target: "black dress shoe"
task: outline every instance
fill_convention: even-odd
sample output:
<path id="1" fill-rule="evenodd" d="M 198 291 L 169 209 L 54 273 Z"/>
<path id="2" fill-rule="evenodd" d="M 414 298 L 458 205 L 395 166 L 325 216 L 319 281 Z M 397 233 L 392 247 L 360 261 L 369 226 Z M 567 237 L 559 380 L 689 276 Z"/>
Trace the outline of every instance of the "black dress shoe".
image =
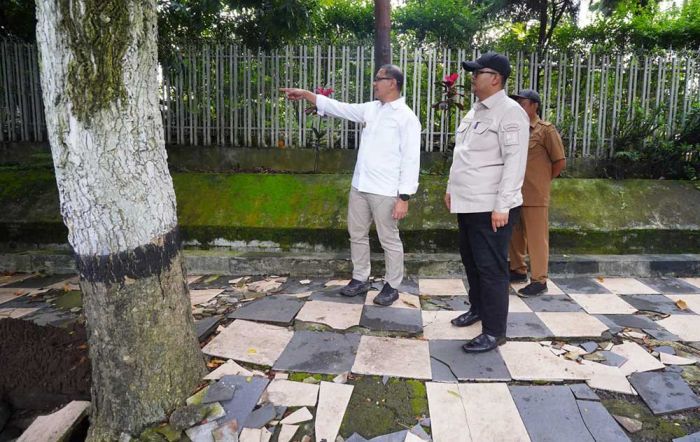
<path id="1" fill-rule="evenodd" d="M 468 312 L 462 314 L 457 317 L 452 319 L 451 322 L 454 326 L 461 327 L 465 327 L 478 322 L 480 318 L 479 314 L 470 309 Z"/>
<path id="2" fill-rule="evenodd" d="M 529 284 L 523 288 L 518 291 L 518 295 L 522 297 L 530 297 L 537 296 L 546 292 L 547 292 L 547 286 L 546 282 L 538 282 L 534 281 Z"/>
<path id="3" fill-rule="evenodd" d="M 478 353 L 491 351 L 506 342 L 506 338 L 502 336 L 503 337 L 497 337 L 484 333 L 482 334 L 464 344 L 462 348 L 465 352 L 470 353 Z"/>
<path id="4" fill-rule="evenodd" d="M 363 282 L 355 279 L 351 279 L 351 281 L 344 287 L 340 290 L 340 294 L 347 297 L 353 297 L 358 295 L 367 293 L 370 287 L 370 283 L 367 281 Z"/>
<path id="5" fill-rule="evenodd" d="M 528 279 L 526 272 L 525 274 L 524 274 L 511 270 L 509 279 L 511 283 L 526 282 Z"/>
<path id="6" fill-rule="evenodd" d="M 398 299 L 399 295 L 398 290 L 393 288 L 386 282 L 378 295 L 374 298 L 373 303 L 383 306 L 388 306 Z"/>

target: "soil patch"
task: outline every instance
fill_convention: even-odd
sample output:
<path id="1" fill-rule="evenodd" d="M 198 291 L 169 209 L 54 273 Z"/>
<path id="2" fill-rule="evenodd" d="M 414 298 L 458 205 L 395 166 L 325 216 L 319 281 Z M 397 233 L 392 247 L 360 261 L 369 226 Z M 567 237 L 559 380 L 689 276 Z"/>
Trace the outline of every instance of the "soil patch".
<path id="1" fill-rule="evenodd" d="M 29 321 L 7 318 L 0 320 L 0 399 L 6 401 L 15 409 L 27 409 L 39 411 L 50 411 L 73 400 L 90 400 L 91 365 L 88 356 L 86 333 L 84 325 L 76 323 L 69 328 L 60 328 L 49 326 L 39 326 Z"/>

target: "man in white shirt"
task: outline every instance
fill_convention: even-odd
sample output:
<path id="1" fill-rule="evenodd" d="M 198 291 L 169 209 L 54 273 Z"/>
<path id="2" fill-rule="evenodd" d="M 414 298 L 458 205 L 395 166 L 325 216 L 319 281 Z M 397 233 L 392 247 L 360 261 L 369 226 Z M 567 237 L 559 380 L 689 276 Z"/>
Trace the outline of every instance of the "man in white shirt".
<path id="1" fill-rule="evenodd" d="M 417 192 L 420 161 L 420 140 L 421 126 L 419 120 L 400 95 L 404 81 L 403 72 L 395 65 L 384 65 L 378 70 L 373 83 L 375 101 L 358 104 L 343 103 L 302 89 L 285 88 L 281 89 L 291 101 L 303 99 L 315 105 L 319 114 L 343 118 L 362 124 L 363 130 L 349 197 L 348 214 L 348 230 L 350 235 L 353 270 L 352 281 L 340 291 L 343 296 L 356 296 L 369 291 L 370 261 L 369 230 L 373 220 L 385 255 L 385 284 L 373 302 L 379 305 L 391 305 L 398 297 L 398 286 L 403 281 L 404 263 L 403 248 L 397 223 L 407 215 L 410 196 Z"/>
<path id="2" fill-rule="evenodd" d="M 467 342 L 462 348 L 469 353 L 490 351 L 505 342 L 508 308 L 509 284 L 508 249 L 514 223 L 518 221 L 522 199 L 521 190 L 525 172 L 529 135 L 529 120 L 524 110 L 504 93 L 505 82 L 510 73 L 509 59 L 500 54 L 489 52 L 474 61 L 462 63 L 464 69 L 473 73 L 471 87 L 477 100 L 458 127 L 450 175 L 445 196 L 445 204 L 450 211 L 458 216 L 460 252 L 469 283 L 470 311 L 451 320 L 453 325 L 463 327 L 482 321 L 482 334 Z"/>

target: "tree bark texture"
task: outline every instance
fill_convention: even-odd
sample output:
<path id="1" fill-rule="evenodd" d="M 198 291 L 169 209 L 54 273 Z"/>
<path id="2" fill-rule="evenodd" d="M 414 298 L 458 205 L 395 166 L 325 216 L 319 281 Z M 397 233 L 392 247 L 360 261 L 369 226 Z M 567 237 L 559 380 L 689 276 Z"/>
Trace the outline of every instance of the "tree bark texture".
<path id="1" fill-rule="evenodd" d="M 391 32 L 391 9 L 390 0 L 375 0 L 375 73 L 383 65 L 391 63 L 390 30 Z"/>
<path id="2" fill-rule="evenodd" d="M 168 168 L 158 99 L 156 22 L 156 0 L 38 0 L 37 5 L 37 33 L 45 111 L 63 218 L 69 232 L 68 240 L 76 253 L 88 329 L 93 383 L 90 440 L 117 440 L 122 432 L 137 434 L 146 426 L 160 420 L 190 393 L 206 370 L 195 334 L 178 239 L 175 196 Z"/>

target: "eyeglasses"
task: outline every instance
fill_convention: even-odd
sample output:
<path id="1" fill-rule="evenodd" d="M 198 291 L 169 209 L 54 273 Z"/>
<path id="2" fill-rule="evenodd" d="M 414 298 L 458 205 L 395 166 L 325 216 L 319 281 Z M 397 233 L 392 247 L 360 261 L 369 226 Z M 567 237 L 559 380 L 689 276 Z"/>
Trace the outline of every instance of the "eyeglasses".
<path id="1" fill-rule="evenodd" d="M 476 77 L 482 74 L 493 74 L 497 75 L 500 73 L 493 71 L 479 70 L 472 72 L 472 77 Z"/>
<path id="2" fill-rule="evenodd" d="M 392 80 L 395 78 L 389 77 L 375 77 L 374 80 L 374 82 L 378 82 L 382 80 Z"/>

